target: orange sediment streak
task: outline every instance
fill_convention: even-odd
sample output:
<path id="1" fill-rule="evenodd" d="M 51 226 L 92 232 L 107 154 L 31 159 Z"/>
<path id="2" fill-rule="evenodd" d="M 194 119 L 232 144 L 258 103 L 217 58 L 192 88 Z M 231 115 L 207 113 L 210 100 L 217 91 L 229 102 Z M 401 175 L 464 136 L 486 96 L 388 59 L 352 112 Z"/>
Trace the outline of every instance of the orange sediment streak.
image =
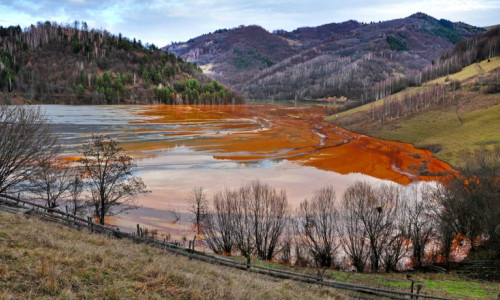
<path id="1" fill-rule="evenodd" d="M 258 105 L 220 106 L 173 106 L 160 105 L 148 107 L 139 114 L 147 117 L 142 123 L 154 123 L 180 125 L 165 132 L 164 137 L 176 137 L 175 141 L 167 139 L 141 143 L 123 143 L 126 148 L 132 150 L 146 150 L 165 149 L 178 146 L 184 146 L 211 153 L 214 158 L 239 161 L 243 163 L 267 159 L 286 159 L 299 164 L 342 174 L 360 173 L 405 184 L 419 180 L 435 180 L 454 171 L 449 165 L 432 157 L 430 151 L 415 148 L 410 144 L 377 139 L 350 132 L 324 121 L 325 112 L 323 107 L 289 107 Z"/>

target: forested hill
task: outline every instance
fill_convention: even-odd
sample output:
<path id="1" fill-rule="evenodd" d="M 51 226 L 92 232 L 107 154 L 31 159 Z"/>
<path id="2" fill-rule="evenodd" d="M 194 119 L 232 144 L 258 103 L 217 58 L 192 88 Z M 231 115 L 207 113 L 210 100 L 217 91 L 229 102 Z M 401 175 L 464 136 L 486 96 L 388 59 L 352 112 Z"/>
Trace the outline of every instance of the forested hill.
<path id="1" fill-rule="evenodd" d="M 343 23 L 333 23 L 320 26 L 299 28 L 290 32 L 279 30 L 271 33 L 258 26 L 242 26 L 232 29 L 223 29 L 192 39 L 185 43 L 179 43 L 164 47 L 169 51 L 189 61 L 197 63 L 212 77 L 236 89 L 248 98 L 301 99 L 315 99 L 336 96 L 345 96 L 363 103 L 376 99 L 376 93 L 372 88 L 377 83 L 392 77 L 418 72 L 439 58 L 441 54 L 451 50 L 457 41 L 473 37 L 484 29 L 458 22 L 454 23 L 443 19 L 439 20 L 422 13 L 417 13 L 405 18 L 367 24 L 351 20 Z"/>
<path id="2" fill-rule="evenodd" d="M 56 103 L 89 104 L 148 103 L 187 104 L 219 104 L 242 103 L 243 99 L 239 94 L 203 75 L 201 70 L 194 64 L 159 49 L 154 45 L 142 45 L 141 41 L 128 39 L 120 34 L 114 35 L 104 30 L 89 29 L 85 22 L 75 22 L 71 25 L 64 25 L 46 21 L 22 30 L 19 26 L 0 27 L 0 103 Z"/>

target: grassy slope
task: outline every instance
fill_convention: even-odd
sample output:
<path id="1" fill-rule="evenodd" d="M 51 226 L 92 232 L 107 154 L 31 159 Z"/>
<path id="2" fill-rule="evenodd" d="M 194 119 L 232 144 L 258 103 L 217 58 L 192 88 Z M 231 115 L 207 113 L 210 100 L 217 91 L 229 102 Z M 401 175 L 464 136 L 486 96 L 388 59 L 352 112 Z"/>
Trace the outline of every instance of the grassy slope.
<path id="1" fill-rule="evenodd" d="M 126 240 L 118 240 L 99 235 L 82 232 L 32 218 L 7 214 L 0 212 L 0 299 L 51 298 L 132 298 L 153 299 L 157 298 L 186 299 L 345 299 L 331 289 L 305 285 L 287 281 L 275 281 L 269 278 L 223 267 L 211 265 L 169 254 L 163 251 L 144 245 L 138 245 Z M 495 298 L 500 288 L 500 283 L 495 283 L 468 279 L 454 273 L 415 273 L 411 275 L 423 285 L 422 292 L 446 297 L 475 299 L 486 298 Z M 405 273 L 384 274 L 362 274 L 329 270 L 324 274 L 328 279 L 355 284 L 409 291 L 410 285 Z M 271 267 L 291 269 L 296 272 L 315 274 L 316 269 L 306 269 L 256 260 L 251 262 Z"/>
<path id="2" fill-rule="evenodd" d="M 450 103 L 430 110 L 425 110 L 415 116 L 394 120 L 383 125 L 377 123 L 370 120 L 369 111 L 371 103 L 336 115 L 327 117 L 326 120 L 348 129 L 375 137 L 411 143 L 419 147 L 438 144 L 442 146 L 443 150 L 435 154 L 436 157 L 456 166 L 460 164 L 457 154 L 461 150 L 467 149 L 472 150 L 482 145 L 500 144 L 500 96 L 496 94 L 485 95 L 480 91 L 471 91 L 470 87 L 465 86 Z M 486 60 L 469 66 L 457 73 L 449 77 L 464 82 L 472 82 L 476 76 L 482 76 L 500 67 L 500 57 L 493 57 L 490 62 Z M 435 82 L 445 82 L 445 76 L 435 80 Z M 427 84 L 422 87 L 409 89 L 409 90 L 424 89 Z M 408 90 L 396 94 L 392 97 L 397 97 Z M 376 103 L 382 105 L 382 100 Z"/>
<path id="3" fill-rule="evenodd" d="M 419 147 L 425 147 L 426 145 L 439 144 L 443 146 L 443 150 L 435 154 L 437 158 L 455 165 L 459 164 L 458 151 L 466 148 L 471 150 L 481 145 L 494 144 L 500 144 L 500 104 L 460 115 L 444 110 L 438 110 L 426 112 L 408 120 L 399 123 L 397 129 L 386 128 L 381 130 L 376 133 L 377 137 L 386 139 L 403 141 L 411 143 Z"/>
<path id="4" fill-rule="evenodd" d="M 449 80 L 456 80 L 463 81 L 477 75 L 483 74 L 491 71 L 499 67 L 500 67 L 500 57 L 497 56 L 490 59 L 489 63 L 487 59 L 477 63 L 472 64 L 462 69 L 461 71 L 451 75 L 449 75 Z M 427 83 L 424 85 L 428 85 L 438 83 L 445 83 L 446 78 L 447 76 L 443 76 Z"/>
<path id="5" fill-rule="evenodd" d="M 302 285 L 288 281 L 275 281 L 269 278 L 223 267 L 207 264 L 170 254 L 148 246 L 135 244 L 127 240 L 118 240 L 95 234 L 89 234 L 51 223 L 41 221 L 33 217 L 27 219 L 23 216 L 11 215 L 0 212 L 0 299 L 56 298 L 73 299 L 124 299 L 252 299 L 315 299 L 319 298 L 340 299 L 331 289 Z"/>
<path id="6" fill-rule="evenodd" d="M 490 59 L 490 63 L 486 60 L 468 66 L 464 68 L 459 72 L 451 75 L 448 77 L 451 79 L 462 81 L 473 77 L 474 76 L 486 73 L 500 67 L 500 57 L 497 56 Z M 369 110 L 372 104 L 373 103 L 369 103 L 328 117 L 324 119 L 331 122 L 335 122 L 335 119 L 351 115 L 355 113 Z M 398 98 L 407 92 L 419 91 L 423 89 L 431 84 L 440 83 L 445 83 L 446 77 L 447 76 L 443 76 L 425 84 L 421 87 L 410 87 L 403 90 L 391 96 Z M 383 101 L 379 101 L 374 103 L 374 105 L 381 105 Z"/>

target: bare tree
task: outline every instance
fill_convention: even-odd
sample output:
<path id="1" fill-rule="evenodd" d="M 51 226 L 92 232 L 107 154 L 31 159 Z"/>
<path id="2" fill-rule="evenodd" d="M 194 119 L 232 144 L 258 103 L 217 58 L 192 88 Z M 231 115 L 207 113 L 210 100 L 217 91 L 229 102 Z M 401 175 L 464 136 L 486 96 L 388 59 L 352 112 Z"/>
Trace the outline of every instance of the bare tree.
<path id="1" fill-rule="evenodd" d="M 69 186 L 68 195 L 66 203 L 67 203 L 66 207 L 69 213 L 75 215 L 79 215 L 84 213 L 88 207 L 88 203 L 81 198 L 84 186 L 84 182 L 82 180 L 79 175 L 75 175 L 70 182 Z"/>
<path id="2" fill-rule="evenodd" d="M 200 227 L 205 237 L 204 241 L 211 250 L 218 254 L 231 254 L 235 245 L 234 231 L 236 212 L 237 198 L 238 196 L 236 192 L 226 189 L 226 190 L 217 192 L 214 196 L 213 201 L 213 208 L 208 210 L 206 217 L 201 219 L 201 225 Z"/>
<path id="3" fill-rule="evenodd" d="M 360 198 L 358 194 L 364 191 L 360 191 L 354 186 L 350 186 L 345 192 L 343 196 L 341 218 L 338 229 L 342 247 L 347 256 L 358 272 L 363 272 L 365 268 L 369 250 L 368 249 L 368 241 L 366 229 L 362 221 L 359 216 L 362 209 L 362 207 L 358 207 L 363 203 L 356 200 Z"/>
<path id="4" fill-rule="evenodd" d="M 288 204 L 285 191 L 281 190 L 279 193 L 272 187 L 259 181 L 254 181 L 245 187 L 245 191 L 239 191 L 244 198 L 240 199 L 249 207 L 249 211 L 252 221 L 253 232 L 257 254 L 261 259 L 268 260 L 273 258 L 289 214 Z"/>
<path id="5" fill-rule="evenodd" d="M 206 216 L 208 208 L 208 201 L 205 193 L 202 187 L 194 187 L 188 199 L 190 206 L 190 210 L 195 216 L 193 221 L 198 234 L 201 234 L 200 225 L 202 223 L 202 219 Z"/>
<path id="6" fill-rule="evenodd" d="M 387 192 L 392 201 L 387 201 L 385 202 L 392 206 L 386 208 L 386 212 L 390 213 L 386 230 L 386 236 L 385 245 L 382 249 L 384 267 L 386 272 L 395 271 L 399 262 L 405 257 L 408 251 L 408 240 L 405 236 L 406 229 L 408 226 L 403 210 L 405 206 L 401 204 L 401 190 L 393 186 L 392 186 Z"/>
<path id="7" fill-rule="evenodd" d="M 250 203 L 246 200 L 251 196 L 249 194 L 250 192 L 248 188 L 242 186 L 237 193 L 236 191 L 236 201 L 235 210 L 234 229 L 233 233 L 235 240 L 235 244 L 238 249 L 243 256 L 247 258 L 247 264 L 250 264 L 250 260 L 256 249 L 256 246 L 254 230 L 254 224 L 252 216 L 252 211 Z"/>
<path id="8" fill-rule="evenodd" d="M 394 270 L 396 266 L 403 256 L 405 252 L 404 244 L 405 240 L 402 229 L 402 221 L 399 189 L 394 185 L 382 185 L 376 188 L 364 182 L 356 182 L 345 191 L 343 199 L 342 224 L 340 233 L 343 247 L 351 262 L 359 272 L 364 270 L 367 258 L 370 262 L 370 266 L 373 271 L 379 271 L 384 263 L 386 271 Z"/>
<path id="9" fill-rule="evenodd" d="M 327 267 L 333 266 L 337 250 L 339 246 L 336 242 L 337 222 L 338 213 L 335 206 L 336 196 L 332 187 L 326 187 L 316 191 L 311 201 L 306 200 L 300 204 L 298 214 L 300 219 L 297 227 L 299 236 L 303 245 L 318 266 Z"/>
<path id="10" fill-rule="evenodd" d="M 60 201 L 68 191 L 70 187 L 72 177 L 72 167 L 67 164 L 60 161 L 54 154 L 51 158 L 46 160 L 38 165 L 39 167 L 36 172 L 34 172 L 27 187 L 28 190 L 37 197 L 45 200 L 47 208 L 55 208 L 60 205 Z"/>
<path id="11" fill-rule="evenodd" d="M 132 171 L 135 166 L 133 159 L 129 156 L 122 154 L 123 149 L 118 146 L 118 142 L 106 136 L 98 135 L 93 135 L 91 139 L 83 146 L 81 153 L 83 157 L 79 161 L 81 164 L 91 192 L 91 199 L 94 210 L 94 214 L 99 220 L 100 224 L 104 224 L 105 220 L 105 216 L 111 216 L 119 213 L 131 208 L 128 204 L 133 204 L 136 197 L 140 194 L 151 192 L 146 187 L 141 178 L 132 175 Z"/>
<path id="12" fill-rule="evenodd" d="M 428 187 L 424 185 L 419 188 L 418 186 L 413 186 L 406 190 L 406 194 L 403 211 L 405 212 L 404 218 L 408 221 L 405 235 L 411 242 L 412 259 L 413 263 L 416 268 L 421 268 L 425 261 L 425 251 L 426 247 L 435 236 L 435 231 L 436 225 L 432 213 L 434 209 L 430 200 Z"/>
<path id="13" fill-rule="evenodd" d="M 360 217 L 366 231 L 367 237 L 369 241 L 370 255 L 370 263 L 373 271 L 377 271 L 380 270 L 384 249 L 388 249 L 388 244 L 396 219 L 396 211 L 399 205 L 399 191 L 394 185 L 382 185 L 378 188 L 373 190 L 373 192 L 368 191 L 364 200 L 365 202 Z M 369 186 L 365 183 L 360 185 Z"/>
<path id="14" fill-rule="evenodd" d="M 0 108 L 0 193 L 11 192 L 22 183 L 29 181 L 40 165 L 44 165 L 52 156 L 56 147 L 56 139 L 52 134 L 50 125 L 39 108 L 28 106 L 8 106 L 2 105 Z"/>

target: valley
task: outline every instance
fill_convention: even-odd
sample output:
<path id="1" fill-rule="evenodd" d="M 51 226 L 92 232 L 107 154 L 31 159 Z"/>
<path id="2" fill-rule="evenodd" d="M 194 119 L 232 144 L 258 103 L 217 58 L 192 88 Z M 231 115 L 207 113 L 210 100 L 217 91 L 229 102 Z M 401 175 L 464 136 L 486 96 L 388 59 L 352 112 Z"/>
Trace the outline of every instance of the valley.
<path id="1" fill-rule="evenodd" d="M 239 298 L 344 299 L 358 296 L 341 292 L 333 281 L 406 291 L 423 288 L 435 296 L 473 299 L 496 296 L 500 274 L 496 268 L 500 257 L 499 191 L 500 142 L 500 27 L 484 28 L 419 12 L 392 20 L 360 22 L 354 20 L 286 30 L 250 25 L 216 29 L 183 42 L 173 42 L 163 47 L 102 29 L 91 29 L 84 20 L 66 24 L 46 20 L 22 29 L 20 25 L 0 28 L 0 211 L 0 299 L 29 298 Z M 293 279 L 262 271 L 258 266 L 313 274 L 297 285 Z M 246 270 L 248 274 L 198 265 L 202 252 L 214 254 L 208 262 Z M 203 28 L 211 28 L 209 13 L 203 19 Z M 161 250 L 188 256 L 184 261 Z M 251 272 L 275 278 L 249 277 Z M 142 246 L 117 240 L 126 237 Z M 173 28 L 155 31 L 159 37 Z M 154 8 L 171 13 L 173 7 Z M 121 23 L 110 28 L 129 28 Z"/>

